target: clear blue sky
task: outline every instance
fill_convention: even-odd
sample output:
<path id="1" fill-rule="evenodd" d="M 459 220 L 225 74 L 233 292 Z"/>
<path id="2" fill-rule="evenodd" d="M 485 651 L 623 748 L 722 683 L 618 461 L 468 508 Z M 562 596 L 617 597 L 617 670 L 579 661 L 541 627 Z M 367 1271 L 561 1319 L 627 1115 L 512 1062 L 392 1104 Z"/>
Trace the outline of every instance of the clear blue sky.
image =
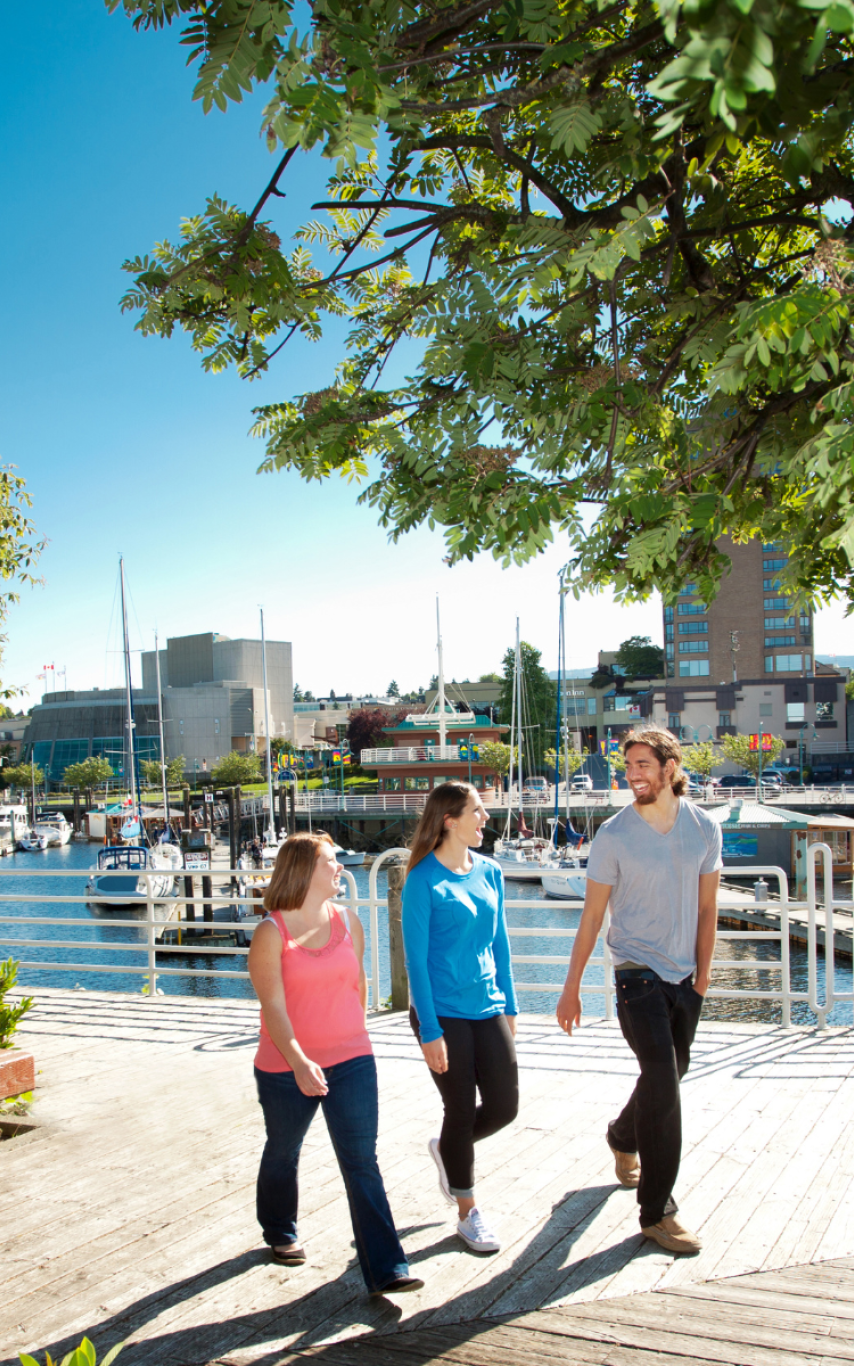
<path id="1" fill-rule="evenodd" d="M 434 595 L 441 593 L 447 674 L 462 678 L 496 668 L 521 616 L 523 637 L 542 649 L 546 666 L 555 665 L 557 571 L 568 555 L 560 546 L 524 570 L 501 571 L 489 557 L 449 571 L 440 536 L 420 531 L 392 548 L 347 483 L 305 485 L 290 475 L 255 475 L 264 447 L 248 436 L 252 406 L 316 387 L 338 359 L 338 339 L 290 347 L 266 378 L 250 386 L 229 375 L 207 377 L 183 335 L 168 342 L 141 338 L 117 304 L 128 280 L 120 263 L 177 233 L 181 217 L 201 209 L 210 192 L 249 208 L 268 177 L 273 162 L 258 134 L 261 98 L 205 118 L 191 98 L 193 80 L 175 31 L 138 35 L 121 12 L 110 16 L 99 0 L 68 0 L 35 12 L 12 6 L 4 15 L 4 77 L 0 98 L 4 320 L 0 338 L 0 460 L 17 466 L 30 485 L 38 531 L 50 540 L 40 566 L 46 582 L 10 614 L 3 678 L 40 695 L 35 676 L 46 662 L 67 667 L 67 687 L 103 686 L 118 679 L 110 627 L 118 552 L 124 553 L 135 606 L 134 646 L 150 648 L 156 625 L 162 637 L 212 629 L 233 636 L 258 635 L 258 603 L 265 604 L 269 637 L 293 640 L 296 678 L 315 692 L 383 689 L 392 677 L 405 689 L 426 682 L 435 668 Z M 658 603 L 621 610 L 605 596 L 571 608 L 570 662 L 585 665 L 632 633 L 661 635 Z M 304 202 L 278 201 L 275 223 L 286 240 L 325 181 L 320 160 L 303 159 L 299 174 Z M 837 610 L 820 617 L 818 648 L 850 651 L 854 635 Z"/>

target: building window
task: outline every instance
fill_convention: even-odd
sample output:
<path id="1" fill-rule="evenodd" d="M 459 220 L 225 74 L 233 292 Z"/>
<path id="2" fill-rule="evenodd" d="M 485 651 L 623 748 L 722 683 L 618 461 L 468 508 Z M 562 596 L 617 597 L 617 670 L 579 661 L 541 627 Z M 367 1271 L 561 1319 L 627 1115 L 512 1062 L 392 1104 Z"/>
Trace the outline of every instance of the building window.
<path id="1" fill-rule="evenodd" d="M 220 723 L 219 719 L 214 719 L 214 730 L 215 734 L 220 734 Z"/>
<path id="2" fill-rule="evenodd" d="M 775 543 L 763 544 L 763 554 L 776 554 L 783 553 L 785 549 L 784 545 L 780 541 Z"/>
<path id="3" fill-rule="evenodd" d="M 719 712 L 718 717 L 718 723 L 719 727 L 725 727 L 729 728 L 732 724 L 730 712 Z"/>
<path id="4" fill-rule="evenodd" d="M 385 777 L 383 786 L 385 791 L 394 792 L 400 791 L 401 783 L 400 777 Z"/>
<path id="5" fill-rule="evenodd" d="M 708 676 L 710 672 L 709 659 L 699 659 L 697 660 L 679 660 L 679 677 Z"/>
<path id="6" fill-rule="evenodd" d="M 665 623 L 672 623 L 674 618 L 674 610 L 672 606 L 664 607 L 664 619 Z"/>
<path id="7" fill-rule="evenodd" d="M 766 657 L 765 666 L 767 672 L 802 672 L 809 672 L 811 661 L 811 655 L 787 654 L 774 657 Z"/>
<path id="8" fill-rule="evenodd" d="M 672 642 L 674 638 L 674 627 L 672 623 L 665 625 L 665 640 L 668 642 Z"/>
<path id="9" fill-rule="evenodd" d="M 766 611 L 771 610 L 789 610 L 790 604 L 787 598 L 782 597 L 764 598 L 764 607 Z"/>
<path id="10" fill-rule="evenodd" d="M 686 596 L 694 594 L 696 591 L 696 584 L 690 583 L 683 586 L 680 590 L 680 596 Z"/>
<path id="11" fill-rule="evenodd" d="M 179 722 L 179 734 L 183 735 L 184 731 L 184 722 L 182 718 Z"/>
<path id="12" fill-rule="evenodd" d="M 680 654 L 692 653 L 697 654 L 708 654 L 709 645 L 707 640 L 680 640 L 679 645 Z"/>
<path id="13" fill-rule="evenodd" d="M 828 720 L 833 719 L 834 711 L 834 703 L 828 701 L 824 702 L 819 702 L 815 703 L 816 720 Z"/>
<path id="14" fill-rule="evenodd" d="M 670 712 L 668 716 L 667 726 L 669 730 L 678 736 L 681 730 L 681 715 L 677 712 Z"/>
<path id="15" fill-rule="evenodd" d="M 769 558 L 763 560 L 763 571 L 769 571 L 778 570 L 784 568 L 788 562 L 788 558 Z"/>
<path id="16" fill-rule="evenodd" d="M 679 634 L 708 634 L 708 621 L 698 621 L 696 622 L 679 622 Z"/>
<path id="17" fill-rule="evenodd" d="M 671 678 L 675 676 L 675 661 L 665 661 L 665 671 L 666 677 Z"/>
<path id="18" fill-rule="evenodd" d="M 759 713 L 760 717 L 771 717 L 773 714 L 773 705 L 770 703 L 760 703 L 759 708 Z"/>
<path id="19" fill-rule="evenodd" d="M 790 702 L 786 704 L 786 719 L 787 723 L 802 723 L 805 719 L 805 704 L 802 702 Z"/>
<path id="20" fill-rule="evenodd" d="M 766 630 L 794 628 L 795 624 L 795 616 L 787 617 L 775 617 L 765 618 L 764 626 Z"/>
<path id="21" fill-rule="evenodd" d="M 763 588 L 765 592 L 778 590 L 779 586 L 779 581 L 774 578 L 767 578 L 763 580 Z"/>
<path id="22" fill-rule="evenodd" d="M 764 643 L 766 648 L 768 647 L 794 645 L 798 643 L 796 635 L 778 636 L 774 636 L 766 637 Z"/>
<path id="23" fill-rule="evenodd" d="M 667 643 L 665 647 L 665 654 L 667 659 L 673 659 L 675 652 L 675 646 L 671 643 Z"/>
<path id="24" fill-rule="evenodd" d="M 706 613 L 707 609 L 705 604 L 697 602 L 678 603 L 678 613 L 680 616 L 702 614 Z"/>
<path id="25" fill-rule="evenodd" d="M 596 715 L 598 708 L 598 699 L 595 697 L 591 697 L 587 699 L 587 709 L 588 715 Z"/>

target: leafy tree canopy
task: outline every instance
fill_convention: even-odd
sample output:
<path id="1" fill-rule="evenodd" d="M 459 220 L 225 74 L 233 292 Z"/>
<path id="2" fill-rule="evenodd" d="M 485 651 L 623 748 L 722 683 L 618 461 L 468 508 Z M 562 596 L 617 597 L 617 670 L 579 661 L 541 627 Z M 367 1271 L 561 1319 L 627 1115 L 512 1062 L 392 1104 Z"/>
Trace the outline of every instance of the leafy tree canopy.
<path id="1" fill-rule="evenodd" d="M 567 775 L 571 778 L 583 764 L 585 758 L 589 757 L 589 750 L 585 747 L 580 751 L 572 745 L 566 748 L 562 745 L 559 751 L 553 747 L 545 751 L 544 759 L 551 768 L 557 768 L 558 781 L 563 781 Z"/>
<path id="2" fill-rule="evenodd" d="M 524 775 L 543 763 L 545 750 L 553 741 L 555 730 L 557 693 L 555 683 L 540 664 L 541 652 L 527 642 L 521 641 L 520 648 L 522 683 L 522 699 L 523 759 Z M 513 697 L 515 658 L 515 648 L 509 648 L 504 655 L 502 687 L 499 697 L 498 708 L 502 724 L 510 724 L 513 713 Z"/>
<path id="3" fill-rule="evenodd" d="M 707 779 L 715 767 L 719 766 L 722 761 L 722 757 L 716 750 L 714 744 L 708 741 L 701 741 L 683 748 L 683 769 L 703 780 Z"/>
<path id="4" fill-rule="evenodd" d="M 494 672 L 479 675 L 478 682 L 487 683 L 500 683 L 502 680 L 501 675 Z"/>
<path id="5" fill-rule="evenodd" d="M 508 773 L 512 755 L 514 762 L 518 758 L 516 747 L 499 741 L 487 741 L 479 743 L 478 748 L 481 762 L 489 766 L 490 770 L 501 777 Z"/>
<path id="6" fill-rule="evenodd" d="M 727 735 L 722 737 L 721 744 L 725 757 L 738 764 L 754 777 L 759 777 L 760 752 L 749 750 L 749 735 Z M 784 739 L 772 736 L 771 748 L 761 753 L 762 768 L 764 769 L 778 758 L 785 747 Z"/>
<path id="7" fill-rule="evenodd" d="M 63 781 L 68 787 L 81 789 L 100 787 L 114 777 L 114 771 L 109 761 L 102 757 L 91 757 L 66 767 L 63 774 Z M 156 764 L 156 779 L 159 783 L 159 764 Z M 146 767 L 146 760 L 141 765 L 144 772 Z"/>
<path id="8" fill-rule="evenodd" d="M 401 695 L 399 687 L 396 681 L 392 680 L 388 686 L 387 691 L 387 696 L 393 698 L 400 698 Z"/>
<path id="9" fill-rule="evenodd" d="M 351 750 L 357 761 L 362 750 L 384 747 L 391 743 L 389 739 L 384 733 L 384 728 L 393 726 L 406 715 L 403 710 L 390 713 L 387 709 L 379 708 L 363 707 L 352 712 L 349 717 L 346 735 Z"/>
<path id="10" fill-rule="evenodd" d="M 185 756 L 181 755 L 167 761 L 166 772 L 167 788 L 177 787 L 183 784 L 186 765 Z M 159 760 L 144 760 L 139 763 L 143 777 L 149 785 L 160 787 L 162 783 L 161 772 L 161 764 Z"/>
<path id="11" fill-rule="evenodd" d="M 661 647 L 654 645 L 649 636 L 633 636 L 622 643 L 616 654 L 616 661 L 627 679 L 650 678 L 662 678 L 664 674 L 664 654 Z"/>
<path id="12" fill-rule="evenodd" d="M 38 765 L 32 765 L 28 763 L 0 767 L 0 780 L 5 787 L 16 787 L 22 789 L 30 789 L 33 783 L 38 787 L 44 783 L 44 770 Z"/>
<path id="13" fill-rule="evenodd" d="M 212 372 L 234 365 L 246 379 L 261 373 L 293 334 L 316 340 L 327 327 L 349 326 L 345 356 L 314 393 L 291 395 L 257 410 L 256 432 L 268 442 L 264 470 L 293 469 L 308 480 L 338 475 L 369 481 L 361 494 L 394 538 L 423 523 L 445 527 L 451 563 L 486 547 L 505 562 L 533 557 L 559 530 L 571 539 L 574 589 L 612 583 L 625 598 L 659 587 L 670 597 L 689 578 L 709 601 L 728 562 L 715 545 L 722 534 L 783 542 L 793 550 L 785 585 L 818 599 L 840 588 L 854 599 L 854 348 L 851 337 L 854 74 L 854 0 L 444 0 L 314 0 L 305 8 L 264 0 L 105 0 L 145 29 L 182 21 L 203 109 L 224 108 L 261 84 L 268 89 L 262 129 L 277 162 L 253 207 L 212 197 L 183 223 L 181 238 L 125 263 L 133 281 L 124 300 L 144 333 L 168 336 L 183 327 Z M 318 148 L 331 162 L 326 198 L 306 210 L 292 250 L 277 232 L 277 196 L 301 197 L 299 152 Z M 408 373 L 389 357 L 404 338 L 420 350 Z"/>
<path id="14" fill-rule="evenodd" d="M 211 777 L 215 784 L 225 786 L 248 784 L 258 782 L 262 779 L 261 761 L 257 754 L 233 751 L 222 757 L 212 770 Z"/>

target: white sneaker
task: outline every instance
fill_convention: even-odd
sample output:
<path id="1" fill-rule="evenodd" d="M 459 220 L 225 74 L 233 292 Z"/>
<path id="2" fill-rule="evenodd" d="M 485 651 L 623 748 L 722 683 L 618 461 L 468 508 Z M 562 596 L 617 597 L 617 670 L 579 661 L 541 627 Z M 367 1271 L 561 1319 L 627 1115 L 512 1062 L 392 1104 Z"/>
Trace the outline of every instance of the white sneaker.
<path id="1" fill-rule="evenodd" d="M 434 1137 L 428 1141 L 428 1150 L 437 1166 L 439 1177 L 439 1187 L 446 1201 L 453 1206 L 457 1204 L 456 1198 L 451 1194 L 448 1180 L 439 1148 L 439 1139 Z"/>
<path id="2" fill-rule="evenodd" d="M 496 1236 L 489 1227 L 478 1209 L 475 1207 L 470 1210 L 466 1219 L 458 1221 L 457 1230 L 458 1234 L 471 1249 L 480 1253 L 493 1253 L 500 1250 L 500 1242 Z"/>

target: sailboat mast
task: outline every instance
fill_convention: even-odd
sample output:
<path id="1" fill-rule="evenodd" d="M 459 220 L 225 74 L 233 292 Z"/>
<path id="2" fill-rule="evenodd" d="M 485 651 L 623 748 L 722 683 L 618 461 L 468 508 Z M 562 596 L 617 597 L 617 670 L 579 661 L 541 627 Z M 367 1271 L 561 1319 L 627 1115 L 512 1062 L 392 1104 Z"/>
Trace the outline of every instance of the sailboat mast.
<path id="1" fill-rule="evenodd" d="M 161 780 L 164 809 L 164 836 L 169 829 L 168 791 L 167 782 L 167 766 L 165 752 L 164 730 L 162 708 L 162 698 L 161 675 L 159 658 L 158 633 L 155 631 L 155 655 L 157 699 L 160 752 Z"/>
<path id="2" fill-rule="evenodd" d="M 140 813 L 137 782 L 134 740 L 134 731 L 135 723 L 133 713 L 129 636 L 126 601 L 123 557 L 120 557 L 120 578 L 124 665 L 127 715 L 128 749 L 128 761 L 130 769 L 130 778 L 132 809 L 135 816 L 139 817 Z"/>
<path id="3" fill-rule="evenodd" d="M 267 844 L 275 844 L 275 827 L 273 797 L 269 712 L 267 684 L 266 650 L 263 608 L 260 610 L 261 635 L 262 651 L 262 677 L 264 697 L 266 763 L 269 810 L 269 818 L 267 836 Z"/>
<path id="4" fill-rule="evenodd" d="M 446 725 L 443 653 L 440 619 L 439 599 L 437 594 L 436 605 L 437 627 L 438 667 L 438 688 L 437 703 L 439 711 L 439 739 L 440 749 L 443 750 L 446 744 Z"/>
<path id="5" fill-rule="evenodd" d="M 522 812 L 523 769 L 523 760 L 522 689 L 520 635 L 519 620 L 517 616 L 516 627 L 516 643 L 515 680 L 517 692 L 517 705 L 516 709 L 517 725 L 518 762 L 519 806 L 520 816 Z"/>

